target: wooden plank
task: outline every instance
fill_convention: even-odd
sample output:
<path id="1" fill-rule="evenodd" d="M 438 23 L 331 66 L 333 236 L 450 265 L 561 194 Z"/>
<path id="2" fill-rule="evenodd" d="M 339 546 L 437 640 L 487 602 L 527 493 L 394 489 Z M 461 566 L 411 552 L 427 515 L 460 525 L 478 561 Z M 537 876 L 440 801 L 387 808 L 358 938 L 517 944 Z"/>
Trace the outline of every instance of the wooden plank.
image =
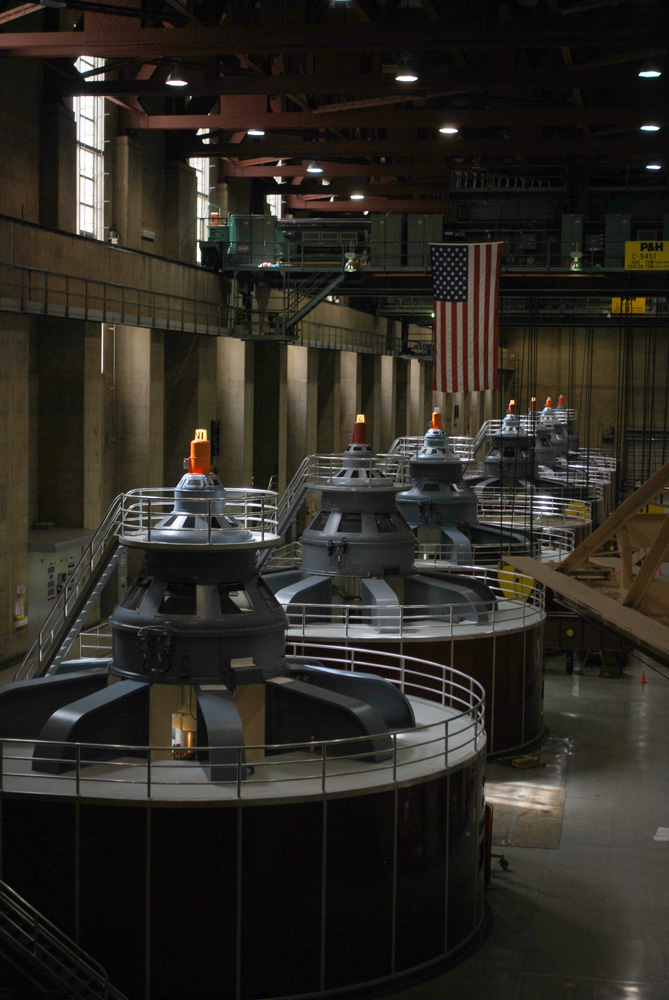
<path id="1" fill-rule="evenodd" d="M 619 632 L 640 648 L 665 661 L 669 661 L 669 627 L 644 615 L 640 612 L 620 605 L 617 601 L 594 590 L 583 583 L 528 557 L 505 556 L 505 561 L 519 571 L 533 578 L 553 590 L 569 603 L 589 616 Z"/>
<path id="2" fill-rule="evenodd" d="M 658 569 L 662 562 L 669 540 L 669 516 L 665 516 L 664 520 L 636 576 L 632 582 L 622 602 L 625 606 L 635 606 L 639 605 L 648 586 L 655 576 Z M 669 614 L 669 605 L 665 612 Z"/>
<path id="3" fill-rule="evenodd" d="M 669 461 L 656 473 L 652 476 L 630 497 L 614 511 L 611 516 L 558 565 L 557 571 L 561 573 L 568 573 L 581 564 L 602 545 L 614 536 L 617 530 L 646 503 L 659 493 L 665 490 L 669 482 Z"/>

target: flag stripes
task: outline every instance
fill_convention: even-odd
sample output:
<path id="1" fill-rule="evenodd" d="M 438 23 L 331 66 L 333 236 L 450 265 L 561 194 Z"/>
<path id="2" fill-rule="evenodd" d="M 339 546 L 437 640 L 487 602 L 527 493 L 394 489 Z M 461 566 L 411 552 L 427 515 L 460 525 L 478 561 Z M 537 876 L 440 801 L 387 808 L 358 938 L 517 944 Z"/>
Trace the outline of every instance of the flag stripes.
<path id="1" fill-rule="evenodd" d="M 431 244 L 432 266 L 434 293 L 434 369 L 433 390 L 445 392 L 476 391 L 498 388 L 498 329 L 497 306 L 502 242 L 481 244 Z"/>

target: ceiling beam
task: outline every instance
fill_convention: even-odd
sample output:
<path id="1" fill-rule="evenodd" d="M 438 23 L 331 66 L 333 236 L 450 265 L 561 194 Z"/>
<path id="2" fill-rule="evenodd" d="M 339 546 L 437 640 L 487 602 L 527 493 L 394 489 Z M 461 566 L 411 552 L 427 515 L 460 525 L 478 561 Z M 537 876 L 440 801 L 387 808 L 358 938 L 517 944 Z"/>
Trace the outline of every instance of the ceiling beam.
<path id="1" fill-rule="evenodd" d="M 287 210 L 306 210 L 320 214 L 333 212 L 340 213 L 347 211 L 360 214 L 364 211 L 384 212 L 441 213 L 453 212 L 453 204 L 446 199 L 441 200 L 413 199 L 395 199 L 379 197 L 367 197 L 362 201 L 351 201 L 344 199 L 336 199 L 332 202 L 325 198 L 321 200 L 293 194 L 288 194 L 285 200 Z"/>
<path id="2" fill-rule="evenodd" d="M 627 73 L 607 67 L 597 70 L 580 70 L 575 66 L 571 71 L 564 69 L 536 72 L 527 71 L 509 74 L 493 71 L 454 68 L 438 73 L 422 75 L 419 83 L 410 95 L 414 100 L 429 96 L 433 92 L 456 94 L 485 91 L 509 96 L 521 92 L 570 90 L 575 86 L 586 89 L 624 90 L 638 80 L 633 66 Z M 215 76 L 205 67 L 185 90 L 192 96 L 252 94 L 280 95 L 293 93 L 336 94 L 342 91 L 367 96 L 408 98 L 407 91 L 388 74 L 360 73 L 346 76 L 345 81 L 338 73 L 318 73 L 311 75 L 273 75 L 247 74 Z M 72 79 L 63 84 L 63 94 L 96 96 L 134 94 L 138 96 L 162 96 L 169 91 L 162 82 L 143 81 L 139 86 L 132 80 L 102 80 L 88 81 Z M 654 91 L 661 89 L 653 83 Z"/>
<path id="3" fill-rule="evenodd" d="M 125 126 L 134 129 L 165 130 L 178 129 L 244 131 L 252 125 L 267 130 L 297 130 L 325 128 L 393 128 L 406 130 L 409 136 L 417 128 L 439 128 L 447 118 L 459 126 L 483 127 L 588 126 L 619 126 L 627 124 L 632 128 L 639 127 L 652 114 L 660 125 L 669 123 L 669 109 L 653 112 L 654 104 L 648 102 L 639 105 L 617 105 L 609 107 L 584 107 L 576 104 L 566 107 L 528 106 L 481 109 L 462 108 L 393 110 L 385 108 L 345 109 L 341 111 L 316 114 L 312 111 L 286 112 L 255 112 L 251 121 L 248 114 L 233 110 L 217 114 L 191 114 L 151 115 L 139 113 L 128 115 Z"/>
<path id="4" fill-rule="evenodd" d="M 364 158 L 375 157 L 401 157 L 409 164 L 418 157 L 430 159 L 435 169 L 458 158 L 473 156 L 513 156 L 517 154 L 546 157 L 579 154 L 590 159 L 597 156 L 619 157 L 624 160 L 634 156 L 660 156 L 669 154 L 669 137 L 659 133 L 651 135 L 633 132 L 623 140 L 619 137 L 590 135 L 586 137 L 544 138 L 540 142 L 533 136 L 519 136 L 511 140 L 484 138 L 452 142 L 447 138 L 438 135 L 434 139 L 334 140 L 325 142 L 313 141 L 304 142 L 298 138 L 269 137 L 257 144 L 248 140 L 238 145 L 227 143 L 205 145 L 195 137 L 184 138 L 179 145 L 179 155 L 212 157 L 223 156 L 247 157 L 270 156 L 285 159 L 300 157 L 323 159 L 345 157 Z M 386 166 L 386 172 L 401 173 L 401 164 L 396 161 Z M 383 169 L 381 165 L 376 165 L 375 170 Z"/>
<path id="5" fill-rule="evenodd" d="M 82 31 L 13 33 L 0 35 L 0 51 L 31 57 L 74 57 L 83 54 L 112 58 L 130 57 L 151 58 L 176 56 L 194 58 L 223 55 L 273 53 L 331 53 L 337 50 L 360 53 L 379 50 L 395 53 L 410 49 L 413 53 L 442 50 L 445 43 L 444 34 L 421 18 L 420 22 L 358 25 L 352 31 L 350 24 L 308 25 L 296 26 L 277 22 L 239 27 L 225 24 L 221 27 L 139 28 L 123 26 L 113 31 L 87 28 Z M 538 49 L 567 46 L 617 50 L 622 39 L 626 48 L 639 46 L 642 51 L 648 44 L 648 18 L 652 18 L 654 36 L 659 39 L 669 37 L 669 12 L 665 6 L 649 2 L 643 17 L 632 6 L 576 18 L 527 16 L 520 21 L 491 18 L 448 18 L 447 45 L 475 49 Z"/>

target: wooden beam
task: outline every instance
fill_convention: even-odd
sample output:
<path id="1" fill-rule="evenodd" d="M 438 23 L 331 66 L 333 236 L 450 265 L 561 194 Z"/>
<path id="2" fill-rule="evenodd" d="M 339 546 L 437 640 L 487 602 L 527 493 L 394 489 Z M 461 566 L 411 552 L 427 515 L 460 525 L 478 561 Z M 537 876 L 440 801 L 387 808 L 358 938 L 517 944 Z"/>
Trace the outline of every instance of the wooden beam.
<path id="1" fill-rule="evenodd" d="M 571 572 L 588 559 L 599 547 L 612 538 L 620 527 L 645 504 L 669 486 L 669 461 L 656 473 L 652 476 L 630 497 L 620 505 L 606 521 L 589 536 L 568 556 L 556 567 L 557 571 L 565 574 Z"/>
<path id="2" fill-rule="evenodd" d="M 659 567 L 663 560 L 669 541 L 669 515 L 665 515 L 664 520 L 634 580 L 622 600 L 622 605 L 639 607 L 649 585 L 654 578 Z M 669 587 L 666 595 L 669 597 Z M 669 613 L 669 605 L 666 612 Z"/>
<path id="3" fill-rule="evenodd" d="M 637 646 L 664 661 L 669 661 L 669 627 L 631 608 L 621 606 L 618 601 L 604 595 L 582 583 L 528 557 L 505 556 L 505 561 L 519 571 L 542 583 L 564 598 L 568 604 L 623 635 Z"/>

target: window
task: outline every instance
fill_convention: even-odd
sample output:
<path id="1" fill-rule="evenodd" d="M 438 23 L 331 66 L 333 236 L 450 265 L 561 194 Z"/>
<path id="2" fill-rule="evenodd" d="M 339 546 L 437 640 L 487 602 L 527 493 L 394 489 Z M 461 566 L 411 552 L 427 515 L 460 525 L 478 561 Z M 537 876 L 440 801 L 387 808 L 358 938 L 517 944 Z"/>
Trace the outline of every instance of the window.
<path id="1" fill-rule="evenodd" d="M 78 214 L 77 227 L 80 234 L 99 239 L 104 239 L 104 97 L 76 96 L 73 105 L 77 135 L 77 194 Z M 95 75 L 90 71 L 103 70 L 104 59 L 82 56 L 74 63 L 79 73 Z"/>
<path id="2" fill-rule="evenodd" d="M 197 208 L 196 212 L 197 228 L 196 239 L 201 242 L 208 238 L 207 231 L 210 207 L 210 163 L 209 158 L 190 158 L 188 163 L 196 171 L 197 185 Z"/>
<path id="3" fill-rule="evenodd" d="M 266 196 L 266 203 L 270 209 L 270 213 L 278 219 L 282 218 L 282 194 L 270 194 Z"/>

